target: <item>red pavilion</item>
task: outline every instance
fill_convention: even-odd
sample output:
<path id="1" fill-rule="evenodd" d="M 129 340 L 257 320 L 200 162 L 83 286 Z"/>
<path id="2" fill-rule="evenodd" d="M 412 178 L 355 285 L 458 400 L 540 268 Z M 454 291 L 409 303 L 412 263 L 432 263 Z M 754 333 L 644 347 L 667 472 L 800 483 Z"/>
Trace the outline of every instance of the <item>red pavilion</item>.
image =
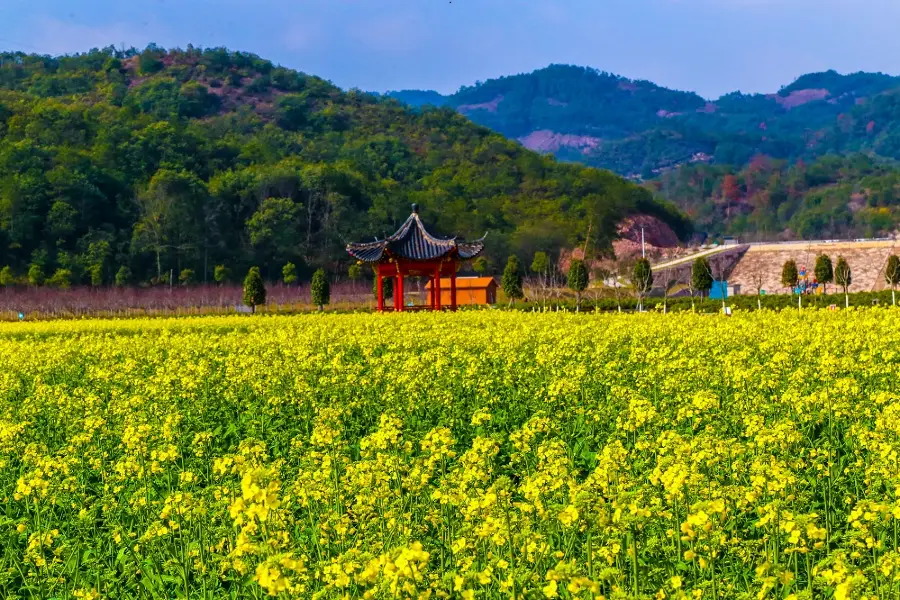
<path id="1" fill-rule="evenodd" d="M 348 254 L 364 263 L 375 265 L 377 286 L 377 306 L 379 311 L 391 310 L 404 311 L 404 277 L 428 277 L 429 303 L 423 307 L 412 307 L 441 310 L 441 277 L 449 278 L 449 297 L 451 310 L 456 310 L 456 276 L 458 263 L 475 258 L 484 250 L 484 237 L 471 242 L 466 242 L 453 238 L 439 238 L 427 232 L 419 216 L 417 205 L 413 204 L 411 215 L 394 234 L 384 239 L 366 243 L 352 243 L 347 245 Z M 394 278 L 394 305 L 392 309 L 385 306 L 383 279 L 387 277 Z"/>

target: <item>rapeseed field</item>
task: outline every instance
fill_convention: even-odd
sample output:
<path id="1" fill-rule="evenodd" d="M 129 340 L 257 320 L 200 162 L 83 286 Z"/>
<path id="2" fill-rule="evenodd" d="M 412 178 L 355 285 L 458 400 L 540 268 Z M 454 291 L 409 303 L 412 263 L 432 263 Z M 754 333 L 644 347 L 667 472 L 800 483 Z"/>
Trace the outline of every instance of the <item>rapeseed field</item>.
<path id="1" fill-rule="evenodd" d="M 152 320 L 0 324 L 0 598 L 614 598 L 881 599 L 900 597 L 900 500 L 900 329 L 895 309 L 763 312 L 731 316 L 535 314 L 493 311 L 450 314 L 247 316 Z"/>

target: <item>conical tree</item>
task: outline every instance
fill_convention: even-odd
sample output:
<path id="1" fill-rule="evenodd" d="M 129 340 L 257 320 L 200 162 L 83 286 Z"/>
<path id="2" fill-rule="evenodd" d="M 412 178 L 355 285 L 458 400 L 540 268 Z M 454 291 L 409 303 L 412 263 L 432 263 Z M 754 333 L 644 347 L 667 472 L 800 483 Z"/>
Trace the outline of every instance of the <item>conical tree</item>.
<path id="1" fill-rule="evenodd" d="M 290 286 L 297 282 L 297 272 L 295 264 L 291 262 L 289 262 L 284 265 L 282 269 L 283 281 L 286 286 Z"/>
<path id="2" fill-rule="evenodd" d="M 256 306 L 265 304 L 266 298 L 266 290 L 260 272 L 259 267 L 254 267 L 250 268 L 243 284 L 243 303 L 247 306 L 251 307 L 251 311 L 255 313 Z"/>
<path id="3" fill-rule="evenodd" d="M 852 283 L 852 273 L 848 262 L 841 256 L 839 256 L 837 262 L 834 272 L 835 281 L 843 290 L 845 297 L 845 308 L 849 308 L 849 301 L 848 290 Z"/>
<path id="4" fill-rule="evenodd" d="M 324 269 L 320 268 L 314 273 L 311 284 L 311 291 L 312 303 L 317 306 L 319 311 L 324 310 L 324 305 L 330 304 L 330 284 Z"/>
<path id="5" fill-rule="evenodd" d="M 567 284 L 570 289 L 576 293 L 576 310 L 580 310 L 581 296 L 582 292 L 587 288 L 589 281 L 589 277 L 587 269 L 583 260 L 577 259 L 572 259 L 568 274 Z"/>
<path id="6" fill-rule="evenodd" d="M 709 293 L 712 287 L 713 281 L 711 265 L 706 257 L 697 257 L 692 264 L 691 273 L 691 290 L 700 292 L 702 300 L 703 293 Z"/>
<path id="7" fill-rule="evenodd" d="M 518 258 L 514 255 L 510 255 L 502 276 L 501 285 L 504 292 L 509 300 L 510 306 L 514 300 L 523 298 L 524 296 L 522 285 L 522 276 L 520 270 Z"/>
<path id="8" fill-rule="evenodd" d="M 823 285 L 823 290 L 827 295 L 827 284 L 833 282 L 834 278 L 834 272 L 832 262 L 829 256 L 821 253 L 816 259 L 814 270 L 815 277 L 817 282 Z"/>
<path id="9" fill-rule="evenodd" d="M 792 290 L 792 294 L 799 281 L 799 274 L 795 260 L 789 260 L 784 263 L 781 276 L 781 282 L 783 286 Z"/>
<path id="10" fill-rule="evenodd" d="M 885 282 L 891 287 L 892 297 L 892 305 L 896 305 L 896 300 L 895 293 L 897 285 L 900 284 L 900 258 L 896 255 L 891 255 L 888 259 L 885 271 Z"/>

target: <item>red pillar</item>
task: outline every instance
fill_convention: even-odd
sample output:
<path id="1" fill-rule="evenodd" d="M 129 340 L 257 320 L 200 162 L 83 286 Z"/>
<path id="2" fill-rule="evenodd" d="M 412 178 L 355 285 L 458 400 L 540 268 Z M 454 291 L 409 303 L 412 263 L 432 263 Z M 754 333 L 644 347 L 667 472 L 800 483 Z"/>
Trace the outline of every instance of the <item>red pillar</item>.
<path id="1" fill-rule="evenodd" d="M 400 272 L 398 267 L 398 273 L 396 278 L 395 295 L 395 310 L 399 312 L 404 310 L 404 303 L 403 276 Z"/>
<path id="2" fill-rule="evenodd" d="M 457 311 L 457 296 L 456 281 L 457 275 L 455 267 L 455 264 L 451 264 L 452 268 L 450 279 L 450 307 L 452 311 Z"/>
<path id="3" fill-rule="evenodd" d="M 376 273 L 377 287 L 377 309 L 380 313 L 384 311 L 384 298 L 383 279 L 381 274 L 380 267 Z"/>
<path id="4" fill-rule="evenodd" d="M 435 290 L 435 299 L 434 310 L 441 310 L 441 269 L 439 265 L 436 271 L 434 288 Z"/>

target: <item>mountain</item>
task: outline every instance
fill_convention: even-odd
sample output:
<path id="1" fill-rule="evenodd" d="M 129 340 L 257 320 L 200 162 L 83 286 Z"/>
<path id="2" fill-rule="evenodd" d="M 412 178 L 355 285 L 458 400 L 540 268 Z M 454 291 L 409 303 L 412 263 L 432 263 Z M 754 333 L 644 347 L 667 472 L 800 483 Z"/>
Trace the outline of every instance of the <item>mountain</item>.
<path id="1" fill-rule="evenodd" d="M 684 237 L 692 225 L 673 206 L 614 174 L 541 156 L 445 108 L 412 110 L 391 99 L 340 89 L 317 77 L 286 69 L 254 55 L 220 49 L 166 50 L 152 45 L 142 51 L 106 49 L 58 58 L 17 53 L 0 53 L 0 264 L 35 284 L 52 275 L 56 284 L 161 281 L 171 272 L 206 281 L 219 263 L 238 275 L 256 263 L 271 280 L 280 277 L 282 264 L 294 261 L 302 275 L 321 265 L 341 274 L 349 264 L 344 244 L 390 233 L 408 216 L 412 201 L 421 205 L 423 217 L 437 233 L 475 237 L 490 232 L 487 258 L 500 265 L 512 251 L 529 258 L 535 250 L 552 251 L 581 242 L 591 230 L 591 243 L 606 248 L 617 235 L 617 224 L 630 215 L 652 214 Z"/>
<path id="2" fill-rule="evenodd" d="M 843 75 L 833 71 L 805 75 L 773 94 L 731 93 L 711 101 L 692 93 L 666 89 L 646 81 L 636 81 L 588 68 L 564 65 L 553 65 L 530 73 L 498 78 L 464 87 L 452 95 L 407 90 L 387 94 L 412 106 L 445 105 L 533 150 L 553 154 L 560 158 L 612 170 L 624 176 L 650 178 L 677 165 L 699 163 L 744 166 L 757 154 L 788 160 L 811 159 L 831 153 L 864 152 L 891 160 L 900 160 L 900 78 L 878 73 L 858 73 Z"/>

